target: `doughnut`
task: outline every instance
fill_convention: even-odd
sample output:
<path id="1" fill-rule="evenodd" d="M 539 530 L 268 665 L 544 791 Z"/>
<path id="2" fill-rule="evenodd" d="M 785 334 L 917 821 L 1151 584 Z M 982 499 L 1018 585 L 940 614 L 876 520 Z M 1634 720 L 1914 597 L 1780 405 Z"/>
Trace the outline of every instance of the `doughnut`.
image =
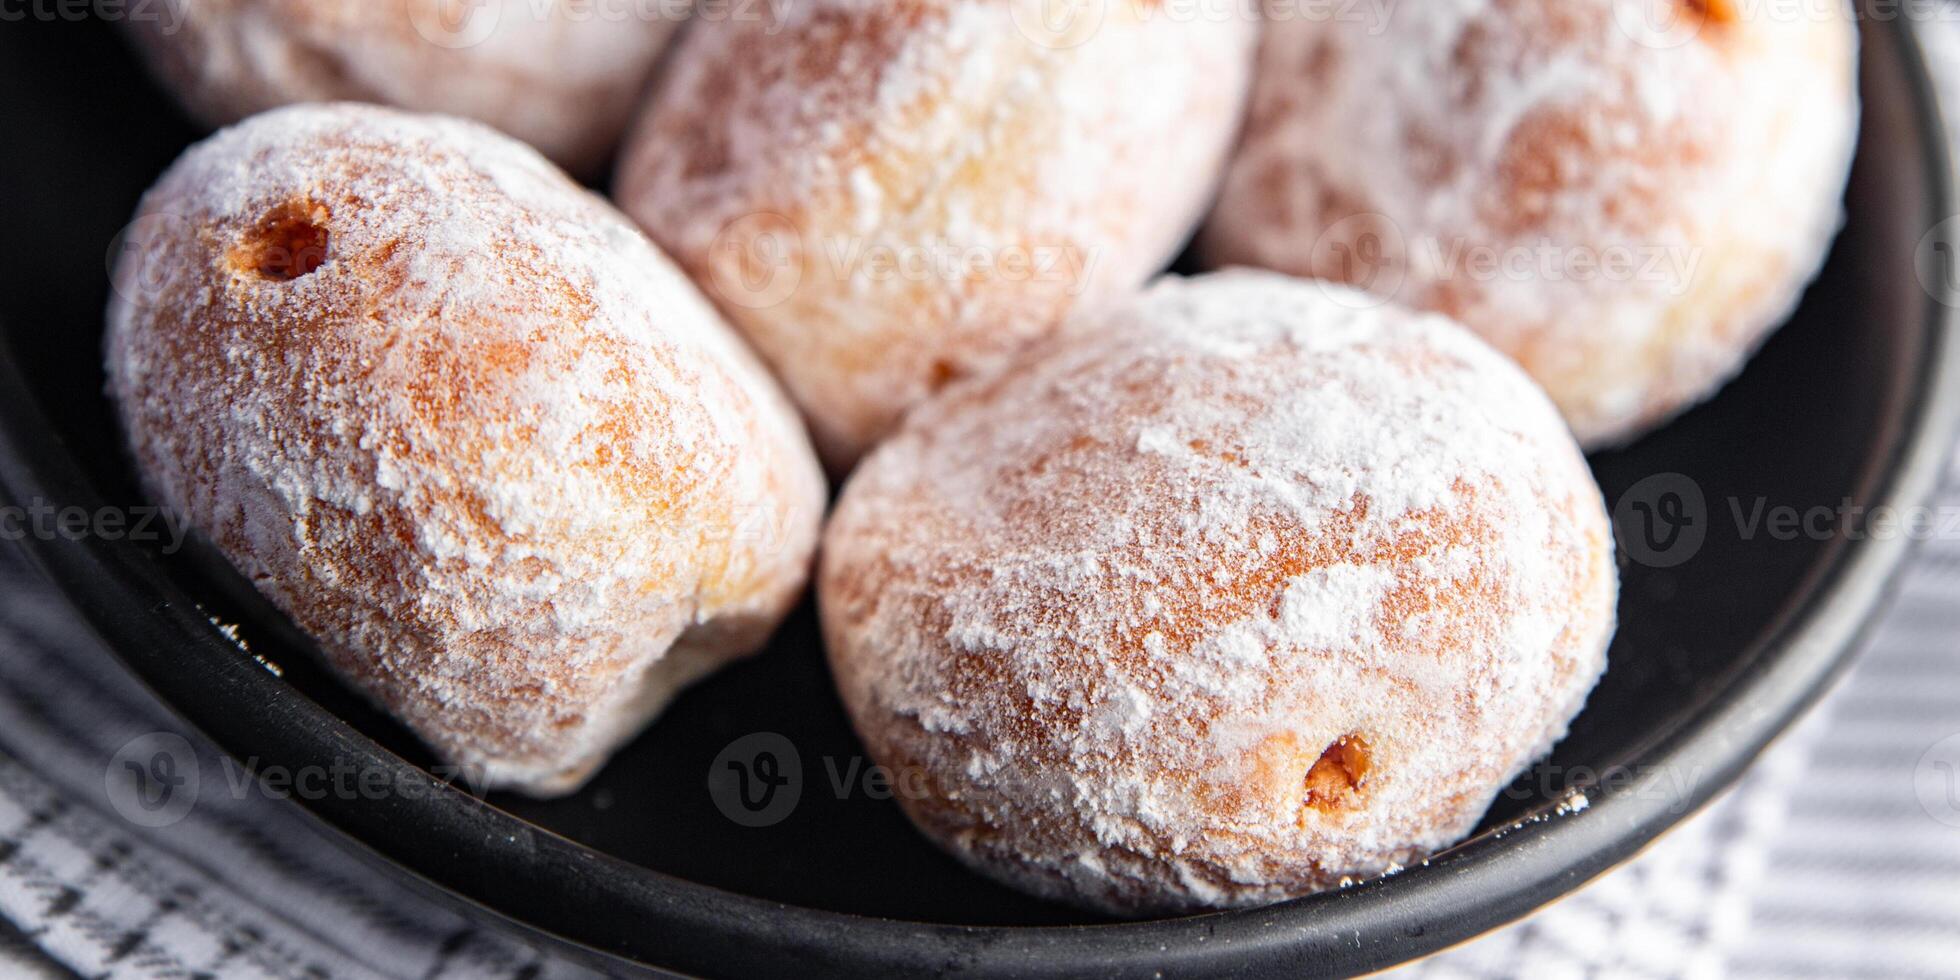
<path id="1" fill-rule="evenodd" d="M 1446 319 L 1389 306 L 1355 308 L 1360 296 L 1270 273 L 1243 271 L 1158 284 L 1128 303 L 1081 315 L 1004 371 L 958 383 L 919 407 L 851 476 L 825 533 L 817 588 L 836 683 L 868 753 L 893 773 L 901 805 L 924 834 L 974 869 L 1034 894 L 1124 916 L 1265 904 L 1396 869 L 1463 837 L 1504 786 L 1559 739 L 1603 670 L 1617 594 L 1614 546 L 1601 494 L 1555 408 L 1516 366 Z"/>
<path id="2" fill-rule="evenodd" d="M 609 161 L 664 46 L 687 10 L 686 0 L 629 7 L 562 0 L 209 0 L 180 0 L 169 17 L 125 17 L 126 30 L 157 76 L 201 122 L 216 127 L 262 111 L 295 102 L 354 100 L 475 118 L 528 142 L 578 174 L 595 174 Z"/>
<path id="3" fill-rule="evenodd" d="M 474 779 L 542 796 L 572 791 L 686 683 L 758 647 L 804 589 L 826 496 L 822 472 L 792 405 L 693 285 L 626 218 L 526 146 L 474 122 L 357 104 L 291 106 L 254 117 L 187 150 L 144 197 L 118 264 L 105 344 L 108 385 L 144 487 L 158 503 L 184 516 L 234 568 L 319 645 L 332 666 Z"/>
<path id="4" fill-rule="evenodd" d="M 772 366 L 806 414 L 821 454 L 841 471 L 890 430 L 905 410 L 954 378 L 987 371 L 1055 327 L 1070 310 L 1131 292 L 1171 260 L 1209 204 L 1240 114 L 1251 67 L 1257 19 L 1220 0 L 1179 18 L 1154 0 L 1112 0 L 1054 28 L 1040 0 L 811 0 L 793 7 L 782 22 L 698 21 L 675 45 L 619 164 L 616 199 L 699 283 Z"/>
<path id="5" fill-rule="evenodd" d="M 1352 18 L 1273 17 L 1263 38 L 1246 129 L 1199 247 L 1208 266 L 1251 265 L 1364 287 L 1373 295 L 1455 318 L 1519 362 L 1549 393 L 1584 446 L 1605 449 L 1638 437 L 1718 390 L 1791 310 L 1820 266 L 1836 231 L 1857 128 L 1856 28 L 1839 0 L 1782 9 L 1705 0 L 1455 0 L 1403 6 L 1378 23 Z"/>

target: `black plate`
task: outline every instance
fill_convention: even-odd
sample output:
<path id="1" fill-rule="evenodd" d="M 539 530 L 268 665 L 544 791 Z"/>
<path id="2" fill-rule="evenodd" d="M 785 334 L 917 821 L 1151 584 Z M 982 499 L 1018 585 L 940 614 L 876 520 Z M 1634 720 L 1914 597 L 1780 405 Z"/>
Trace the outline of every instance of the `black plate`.
<path id="1" fill-rule="evenodd" d="M 429 884 L 430 893 L 517 935 L 587 952 L 614 971 L 654 966 L 693 973 L 849 975 L 948 972 L 1017 975 L 1273 972 L 1293 976 L 1366 970 L 1413 958 L 1519 917 L 1615 865 L 1726 786 L 1832 679 L 1907 543 L 1843 532 L 1786 537 L 1736 519 L 1764 508 L 1917 503 L 1925 498 L 1950 436 L 1960 369 L 1948 314 L 1915 275 L 1916 246 L 1951 211 L 1948 162 L 1910 23 L 1866 22 L 1864 134 L 1843 237 L 1801 310 L 1733 386 L 1662 432 L 1592 462 L 1610 502 L 1667 504 L 1669 491 L 1699 490 L 1705 540 L 1691 558 L 1631 548 L 1609 673 L 1554 756 L 1500 799 L 1478 836 L 1421 867 L 1334 893 L 1257 910 L 1117 925 L 1023 897 L 968 874 L 911 831 L 895 806 L 859 784 L 840 796 L 831 785 L 861 754 L 833 697 L 810 612 L 799 612 L 766 653 L 695 688 L 576 797 L 546 803 L 439 788 L 428 794 L 330 794 L 305 805 L 383 867 Z M 101 389 L 98 344 L 107 292 L 106 256 L 141 191 L 196 134 L 146 79 L 105 24 L 0 24 L 0 130 L 9 138 L 0 188 L 0 325 L 0 486 L 14 502 L 97 507 L 138 503 Z M 26 548 L 138 676 L 227 752 L 292 769 L 344 765 L 413 780 L 425 750 L 317 668 L 301 640 L 224 568 L 138 542 L 31 537 Z M 801 755 L 802 797 L 788 818 L 765 828 L 742 827 L 719 812 L 705 782 L 717 752 L 753 732 L 782 733 Z M 211 620 L 237 623 L 255 653 L 285 668 L 276 678 L 221 634 Z"/>

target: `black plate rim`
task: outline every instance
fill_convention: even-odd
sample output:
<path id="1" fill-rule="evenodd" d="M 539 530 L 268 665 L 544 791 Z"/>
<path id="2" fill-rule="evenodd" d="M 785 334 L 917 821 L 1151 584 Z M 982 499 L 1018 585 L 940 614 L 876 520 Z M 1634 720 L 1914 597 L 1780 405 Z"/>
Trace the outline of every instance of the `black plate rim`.
<path id="1" fill-rule="evenodd" d="M 1673 736 L 1642 755 L 1632 780 L 1590 791 L 1584 811 L 1532 820 L 1470 840 L 1417 869 L 1338 892 L 1256 909 L 1126 924 L 1052 927 L 943 926 L 801 908 L 740 895 L 627 864 L 518 819 L 425 776 L 240 655 L 183 588 L 162 575 L 151 556 L 121 542 L 28 539 L 20 546 L 126 665 L 167 705 L 224 703 L 232 710 L 202 713 L 193 726 L 233 756 L 281 757 L 300 767 L 357 756 L 399 778 L 430 784 L 426 798 L 376 801 L 323 799 L 304 806 L 333 837 L 444 898 L 503 921 L 516 933 L 614 969 L 656 966 L 703 974 L 754 973 L 792 965 L 811 976 L 959 972 L 979 976 L 1051 976 L 1089 963 L 1108 975 L 1233 969 L 1321 975 L 1377 969 L 1452 945 L 1521 917 L 1624 861 L 1729 785 L 1849 665 L 1856 642 L 1909 545 L 1899 539 L 1846 541 L 1808 589 L 1817 601 L 1789 616 L 1735 682 L 1740 695 L 1690 715 Z M 1944 466 L 1960 414 L 1960 313 L 1928 294 L 1924 307 L 1927 353 L 1887 457 L 1861 477 L 1874 501 L 1905 507 L 1928 499 Z M 0 492 L 13 502 L 38 498 L 83 504 L 96 498 L 8 359 L 0 356 Z M 1864 29 L 1887 32 L 1909 78 L 1932 223 L 1953 212 L 1955 193 L 1936 91 L 1924 63 L 1920 24 L 1897 18 Z M 1669 767 L 1717 764 L 1684 792 L 1659 775 Z"/>

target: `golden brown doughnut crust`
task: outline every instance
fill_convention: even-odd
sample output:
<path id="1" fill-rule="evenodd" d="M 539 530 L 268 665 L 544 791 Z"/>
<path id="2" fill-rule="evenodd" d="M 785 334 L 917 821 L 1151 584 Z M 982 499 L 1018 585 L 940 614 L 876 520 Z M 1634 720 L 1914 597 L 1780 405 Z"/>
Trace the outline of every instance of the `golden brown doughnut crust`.
<path id="1" fill-rule="evenodd" d="M 1236 8 L 1183 22 L 1151 0 L 1120 0 L 1092 6 L 1100 19 L 1084 37 L 1046 37 L 1039 28 L 1041 0 L 812 0 L 795 5 L 784 22 L 698 22 L 677 42 L 621 163 L 617 200 L 702 286 L 776 370 L 809 419 L 820 452 L 843 469 L 890 430 L 904 410 L 953 378 L 989 369 L 1053 328 L 1071 309 L 1134 289 L 1170 261 L 1207 206 L 1238 120 L 1250 67 L 1255 21 Z"/>
<path id="2" fill-rule="evenodd" d="M 205 123 L 222 126 L 271 108 L 298 102 L 352 100 L 473 117 L 530 143 L 557 162 L 581 174 L 597 173 L 610 158 L 665 44 L 679 23 L 686 5 L 591 3 L 586 0 L 223 0 L 170 0 L 168 16 L 124 18 L 124 26 L 161 80 Z"/>
<path id="3" fill-rule="evenodd" d="M 1514 366 L 1449 322 L 1392 308 L 1350 309 L 1358 294 L 1267 274 L 1237 273 L 1158 285 L 1131 304 L 1079 321 L 1008 371 L 955 386 L 923 407 L 853 475 L 827 528 L 818 591 L 833 670 L 856 727 L 875 760 L 898 771 L 902 805 L 923 832 L 976 869 L 1034 893 L 1126 915 L 1270 903 L 1411 863 L 1467 833 L 1501 787 L 1557 740 L 1601 672 L 1614 621 L 1614 549 L 1600 493 L 1553 408 Z"/>
<path id="4" fill-rule="evenodd" d="M 1382 23 L 1327 17 L 1274 17 L 1264 36 L 1247 125 L 1201 246 L 1216 265 L 1252 265 L 1358 285 L 1397 302 L 1450 315 L 1520 362 L 1551 396 L 1588 447 L 1626 442 L 1715 392 L 1791 309 L 1821 263 L 1834 233 L 1857 128 L 1855 28 L 1844 4 L 1748 5 L 1640 0 L 1452 0 L 1395 6 Z"/>
<path id="5" fill-rule="evenodd" d="M 821 474 L 791 406 L 693 287 L 624 218 L 527 147 L 475 123 L 350 104 L 296 106 L 258 116 L 189 149 L 145 196 L 118 274 L 106 345 L 110 386 L 144 482 L 156 500 L 184 514 L 263 594 L 318 641 L 334 665 L 451 760 L 476 767 L 490 783 L 545 794 L 572 790 L 685 682 L 758 646 L 802 590 L 825 499 Z"/>

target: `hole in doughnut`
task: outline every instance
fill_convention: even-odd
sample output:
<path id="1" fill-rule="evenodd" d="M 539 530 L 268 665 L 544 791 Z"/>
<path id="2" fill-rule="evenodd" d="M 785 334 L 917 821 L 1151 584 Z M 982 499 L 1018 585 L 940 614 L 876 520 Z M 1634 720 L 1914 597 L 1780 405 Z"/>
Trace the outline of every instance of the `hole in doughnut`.
<path id="1" fill-rule="evenodd" d="M 1331 813 L 1357 805 L 1371 767 L 1371 750 L 1366 740 L 1356 733 L 1340 737 L 1327 747 L 1309 770 L 1305 778 L 1305 806 L 1325 813 Z"/>
<path id="2" fill-rule="evenodd" d="M 952 362 L 946 359 L 940 358 L 932 361 L 929 367 L 927 385 L 929 392 L 936 393 L 959 378 L 961 372 Z"/>
<path id="3" fill-rule="evenodd" d="M 304 201 L 290 201 L 267 212 L 241 242 L 232 249 L 229 258 L 235 270 L 253 275 L 263 280 L 279 282 L 292 281 L 311 274 L 326 261 L 331 236 L 325 226 L 330 214 L 324 206 Z"/>

